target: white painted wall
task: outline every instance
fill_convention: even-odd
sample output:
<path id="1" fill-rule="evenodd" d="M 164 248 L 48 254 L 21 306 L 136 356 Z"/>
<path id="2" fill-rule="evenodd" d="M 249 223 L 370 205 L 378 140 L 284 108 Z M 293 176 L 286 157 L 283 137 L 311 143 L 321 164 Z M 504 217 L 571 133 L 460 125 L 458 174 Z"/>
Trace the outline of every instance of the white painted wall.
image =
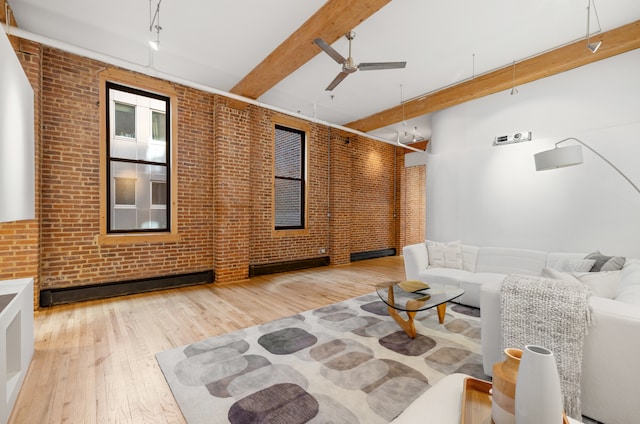
<path id="1" fill-rule="evenodd" d="M 7 37 L 3 25 L 0 34 L 0 222 L 35 219 L 34 127 L 34 93 Z"/>
<path id="2" fill-rule="evenodd" d="M 640 194 L 600 158 L 583 148 L 584 164 L 555 170 L 535 172 L 533 154 L 552 148 L 555 142 L 568 137 L 579 138 L 618 166 L 636 185 L 640 186 L 640 50 L 636 50 L 519 87 L 519 94 L 512 96 L 508 90 L 435 113 L 432 118 L 433 134 L 427 159 L 427 177 L 426 238 L 436 240 L 459 240 L 471 244 L 531 248 L 552 251 L 590 252 L 599 249 L 602 253 L 640 257 Z M 526 130 L 533 132 L 533 141 L 493 147 L 493 137 Z"/>

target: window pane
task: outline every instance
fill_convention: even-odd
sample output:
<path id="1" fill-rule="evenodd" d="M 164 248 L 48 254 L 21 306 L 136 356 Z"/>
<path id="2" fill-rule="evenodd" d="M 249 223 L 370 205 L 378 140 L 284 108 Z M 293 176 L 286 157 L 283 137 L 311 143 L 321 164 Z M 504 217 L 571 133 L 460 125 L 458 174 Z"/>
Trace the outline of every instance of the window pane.
<path id="1" fill-rule="evenodd" d="M 136 179 L 132 178 L 115 178 L 115 205 L 135 205 L 135 187 Z"/>
<path id="2" fill-rule="evenodd" d="M 167 196 L 166 183 L 153 181 L 151 188 L 151 205 L 166 205 L 167 200 Z"/>
<path id="3" fill-rule="evenodd" d="M 167 172 L 166 166 L 140 164 L 124 162 L 111 161 L 112 188 L 111 214 L 110 231 L 157 229 L 167 229 L 168 210 L 165 203 L 168 197 Z M 160 204 L 166 207 L 157 208 Z"/>
<path id="4" fill-rule="evenodd" d="M 275 175 L 279 177 L 298 178 L 302 178 L 302 153 L 303 133 L 290 131 L 276 127 L 275 134 Z"/>
<path id="5" fill-rule="evenodd" d="M 156 111 L 152 111 L 152 139 L 158 141 L 166 141 L 166 117 L 165 113 L 160 112 Z"/>
<path id="6" fill-rule="evenodd" d="M 115 103 L 115 135 L 123 137 L 132 138 L 136 138 L 135 123 L 135 106 L 121 103 Z"/>
<path id="7" fill-rule="evenodd" d="M 299 227 L 303 225 L 302 218 L 302 181 L 275 179 L 275 223 L 276 227 Z"/>

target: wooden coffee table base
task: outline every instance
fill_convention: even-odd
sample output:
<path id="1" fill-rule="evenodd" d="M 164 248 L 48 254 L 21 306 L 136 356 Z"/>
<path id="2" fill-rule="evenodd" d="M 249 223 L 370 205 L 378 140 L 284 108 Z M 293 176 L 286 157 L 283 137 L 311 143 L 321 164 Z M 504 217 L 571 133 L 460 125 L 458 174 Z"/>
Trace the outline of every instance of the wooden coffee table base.
<path id="1" fill-rule="evenodd" d="M 406 311 L 408 319 L 404 319 L 396 309 L 388 306 L 388 310 L 389 314 L 407 334 L 411 338 L 415 338 L 417 333 L 415 326 L 414 318 L 417 312 L 418 311 Z M 443 325 L 446 312 L 446 303 L 444 303 L 436 306 L 439 322 L 439 323 Z"/>

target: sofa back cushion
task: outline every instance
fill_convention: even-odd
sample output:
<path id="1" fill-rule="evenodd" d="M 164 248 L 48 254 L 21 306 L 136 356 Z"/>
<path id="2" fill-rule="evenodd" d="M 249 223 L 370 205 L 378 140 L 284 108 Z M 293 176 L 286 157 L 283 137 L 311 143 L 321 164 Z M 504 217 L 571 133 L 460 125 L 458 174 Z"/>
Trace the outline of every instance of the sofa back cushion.
<path id="1" fill-rule="evenodd" d="M 429 264 L 429 260 L 427 248 L 424 243 L 420 243 L 416 244 L 410 245 L 403 247 L 403 252 L 405 269 L 406 279 L 409 280 L 419 280 L 420 273 L 428 268 Z"/>
<path id="2" fill-rule="evenodd" d="M 478 252 L 479 254 L 479 247 L 477 246 L 463 244 L 462 247 L 463 265 L 463 269 L 470 272 L 474 272 L 476 271 Z"/>
<path id="3" fill-rule="evenodd" d="M 508 274 L 541 275 L 542 270 L 545 266 L 547 253 L 542 251 L 525 249 L 494 247 L 480 247 L 477 260 L 476 268 L 476 272 L 484 272 Z"/>
<path id="4" fill-rule="evenodd" d="M 547 254 L 546 267 L 555 269 L 556 270 L 564 272 L 586 272 L 590 271 L 596 261 L 592 259 L 585 259 L 586 253 L 552 252 Z"/>
<path id="5" fill-rule="evenodd" d="M 621 274 L 621 280 L 617 290 L 621 291 L 627 287 L 634 286 L 640 286 L 640 259 L 627 259 L 622 269 Z"/>

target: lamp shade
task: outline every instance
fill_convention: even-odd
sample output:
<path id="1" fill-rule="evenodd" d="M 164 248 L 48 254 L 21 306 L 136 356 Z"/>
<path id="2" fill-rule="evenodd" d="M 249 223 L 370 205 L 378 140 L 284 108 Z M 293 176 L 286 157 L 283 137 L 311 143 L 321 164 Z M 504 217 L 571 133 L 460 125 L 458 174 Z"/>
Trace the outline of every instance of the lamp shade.
<path id="1" fill-rule="evenodd" d="M 582 149 L 580 145 L 570 145 L 572 146 L 560 147 L 556 147 L 553 149 L 541 152 L 534 155 L 536 170 L 539 171 L 577 165 L 583 163 Z"/>

